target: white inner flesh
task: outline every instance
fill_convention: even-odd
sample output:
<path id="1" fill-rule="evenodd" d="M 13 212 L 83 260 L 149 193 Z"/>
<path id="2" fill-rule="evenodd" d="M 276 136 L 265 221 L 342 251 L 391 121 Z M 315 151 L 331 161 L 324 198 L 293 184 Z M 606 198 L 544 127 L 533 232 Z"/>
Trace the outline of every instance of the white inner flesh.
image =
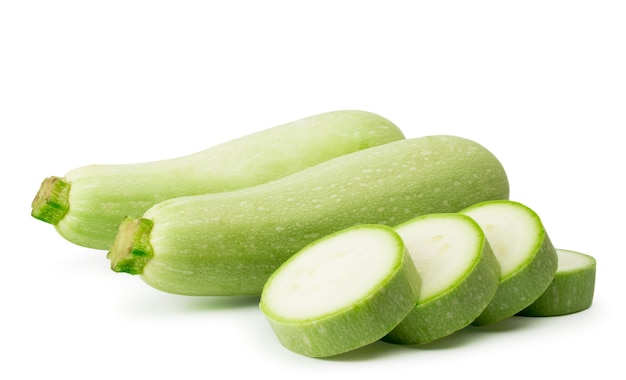
<path id="1" fill-rule="evenodd" d="M 593 262 L 592 258 L 586 255 L 566 250 L 557 249 L 558 261 L 558 272 L 566 272 L 583 268 L 591 266 Z"/>
<path id="2" fill-rule="evenodd" d="M 421 278 L 420 303 L 444 291 L 460 281 L 472 266 L 476 259 L 481 254 L 480 233 L 467 219 L 447 216 L 423 219 L 419 219 L 414 222 L 399 226 L 395 229 L 402 237 Z"/>
<path id="3" fill-rule="evenodd" d="M 341 309 L 359 300 L 367 295 L 384 280 L 389 277 L 400 260 L 403 252 L 397 238 L 388 231 L 375 228 L 359 228 L 321 241 L 298 254 L 292 261 L 283 266 L 264 290 L 263 298 L 266 305 L 275 313 L 285 318 L 298 320 L 318 317 Z"/>
<path id="4" fill-rule="evenodd" d="M 504 203 L 498 203 L 472 209 L 464 213 L 477 221 L 483 230 L 497 258 L 501 268 L 501 278 L 506 277 L 524 264 L 537 247 L 541 232 L 541 227 L 540 223 L 529 210 L 514 204 Z"/>

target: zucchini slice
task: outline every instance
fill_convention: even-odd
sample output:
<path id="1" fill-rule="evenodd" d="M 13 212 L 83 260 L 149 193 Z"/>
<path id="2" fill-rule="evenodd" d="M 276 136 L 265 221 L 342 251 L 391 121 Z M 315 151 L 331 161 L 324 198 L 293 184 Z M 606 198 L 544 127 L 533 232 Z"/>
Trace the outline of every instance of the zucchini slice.
<path id="1" fill-rule="evenodd" d="M 542 295 L 534 302 L 518 314 L 522 316 L 533 316 L 537 317 L 548 316 L 557 316 L 575 313 L 590 308 L 593 301 L 596 273 L 596 262 L 595 258 L 589 255 L 574 251 L 562 249 L 557 249 L 558 261 L 558 268 L 555 276 L 550 285 Z"/>
<path id="2" fill-rule="evenodd" d="M 477 221 L 485 233 L 500 265 L 501 270 L 500 279 L 496 293 L 488 306 L 472 324 L 477 326 L 492 324 L 513 316 L 534 302 L 547 288 L 555 275 L 558 260 L 556 250 L 550 240 L 543 224 L 538 215 L 530 208 L 518 202 L 510 200 L 493 200 L 479 203 L 460 212 Z"/>
<path id="3" fill-rule="evenodd" d="M 420 297 L 414 308 L 398 326 L 382 339 L 388 342 L 400 344 L 424 344 L 449 335 L 471 324 L 488 305 L 495 293 L 499 282 L 500 268 L 497 260 L 480 226 L 470 217 L 460 214 L 442 214 L 427 214 L 396 226 L 397 231 L 403 239 L 421 277 L 421 290 Z"/>
<path id="4" fill-rule="evenodd" d="M 260 307 L 282 345 L 295 352 L 309 357 L 328 357 L 356 349 L 379 340 L 396 326 L 414 306 L 419 296 L 420 278 L 401 238 L 391 227 L 379 225 L 360 225 L 337 232 L 308 245 L 289 259 L 275 271 L 266 284 L 261 295 Z"/>

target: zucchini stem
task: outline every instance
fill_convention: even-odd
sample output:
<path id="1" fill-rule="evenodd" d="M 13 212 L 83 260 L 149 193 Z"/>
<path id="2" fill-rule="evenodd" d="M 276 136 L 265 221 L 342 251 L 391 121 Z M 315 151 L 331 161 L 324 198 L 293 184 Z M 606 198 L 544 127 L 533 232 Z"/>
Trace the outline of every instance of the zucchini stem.
<path id="1" fill-rule="evenodd" d="M 59 221 L 65 217 L 69 210 L 69 201 L 70 183 L 60 177 L 52 176 L 44 179 L 31 205 L 32 208 L 31 215 L 35 218 L 54 225 L 58 224 Z"/>
<path id="2" fill-rule="evenodd" d="M 118 233 L 111 248 L 106 257 L 111 261 L 111 269 L 116 272 L 124 272 L 135 275 L 143 273 L 143 268 L 153 255 L 153 250 L 149 241 L 153 223 L 150 219 L 127 217 L 120 223 Z"/>

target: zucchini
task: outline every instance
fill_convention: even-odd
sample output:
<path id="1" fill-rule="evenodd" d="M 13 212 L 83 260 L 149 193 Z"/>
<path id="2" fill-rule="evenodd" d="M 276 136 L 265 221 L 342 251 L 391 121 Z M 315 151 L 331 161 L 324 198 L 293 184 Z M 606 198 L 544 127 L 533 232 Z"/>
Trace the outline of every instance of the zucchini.
<path id="1" fill-rule="evenodd" d="M 401 140 L 338 157 L 283 178 L 254 187 L 228 192 L 176 198 L 164 201 L 150 208 L 142 217 L 125 219 L 121 224 L 113 246 L 107 255 L 114 271 L 139 274 L 148 285 L 165 292 L 192 295 L 259 295 L 267 279 L 285 260 L 308 244 L 334 232 L 359 224 L 378 224 L 393 226 L 423 214 L 439 212 L 456 212 L 479 202 L 492 199 L 508 199 L 509 185 L 505 171 L 498 159 L 482 145 L 459 136 L 437 135 Z"/>
<path id="2" fill-rule="evenodd" d="M 403 132 L 388 120 L 374 113 L 356 110 L 342 110 L 312 116 L 254 133 L 186 156 L 150 162 L 116 165 L 93 165 L 76 168 L 70 171 L 63 177 L 52 176 L 44 180 L 32 203 L 31 215 L 35 218 L 54 225 L 59 234 L 67 240 L 83 247 L 109 250 L 114 240 L 120 223 L 125 216 L 140 216 L 151 206 L 161 201 L 175 197 L 229 191 L 253 186 L 283 177 L 335 157 L 390 142 L 404 139 Z"/>
<path id="3" fill-rule="evenodd" d="M 328 357 L 351 351 L 377 341 L 395 327 L 412 309 L 419 296 L 420 277 L 399 235 L 390 227 L 379 225 L 358 225 L 335 233 L 320 239 L 293 255 L 274 272 L 265 285 L 260 300 L 259 306 L 282 345 L 294 352 L 311 357 Z"/>

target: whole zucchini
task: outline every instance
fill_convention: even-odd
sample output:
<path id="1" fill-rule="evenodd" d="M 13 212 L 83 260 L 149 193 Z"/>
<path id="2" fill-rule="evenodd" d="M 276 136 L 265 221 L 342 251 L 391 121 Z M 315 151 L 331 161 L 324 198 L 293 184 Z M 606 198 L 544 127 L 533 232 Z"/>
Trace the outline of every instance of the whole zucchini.
<path id="1" fill-rule="evenodd" d="M 254 187 L 223 193 L 184 197 L 164 201 L 152 207 L 141 218 L 127 218 L 121 224 L 114 245 L 107 255 L 114 271 L 138 274 L 152 287 L 170 293 L 192 295 L 260 295 L 267 279 L 281 263 L 308 244 L 329 234 L 357 224 L 379 224 L 393 226 L 423 214 L 441 212 L 456 212 L 481 201 L 508 198 L 509 186 L 506 174 L 499 160 L 488 150 L 474 141 L 455 136 L 437 135 L 402 140 L 341 156 L 275 181 Z"/>
<path id="2" fill-rule="evenodd" d="M 183 196 L 229 191 L 253 186 L 277 179 L 338 156 L 405 138 L 401 130 L 388 120 L 374 113 L 356 110 L 341 110 L 316 115 L 250 134 L 187 156 L 149 162 L 117 165 L 93 165 L 76 168 L 67 173 L 63 178 L 54 176 L 45 179 L 32 203 L 32 216 L 55 226 L 60 235 L 69 241 L 82 246 L 98 249 L 110 249 L 121 221 L 126 216 L 140 216 L 151 206 L 166 199 Z"/>

